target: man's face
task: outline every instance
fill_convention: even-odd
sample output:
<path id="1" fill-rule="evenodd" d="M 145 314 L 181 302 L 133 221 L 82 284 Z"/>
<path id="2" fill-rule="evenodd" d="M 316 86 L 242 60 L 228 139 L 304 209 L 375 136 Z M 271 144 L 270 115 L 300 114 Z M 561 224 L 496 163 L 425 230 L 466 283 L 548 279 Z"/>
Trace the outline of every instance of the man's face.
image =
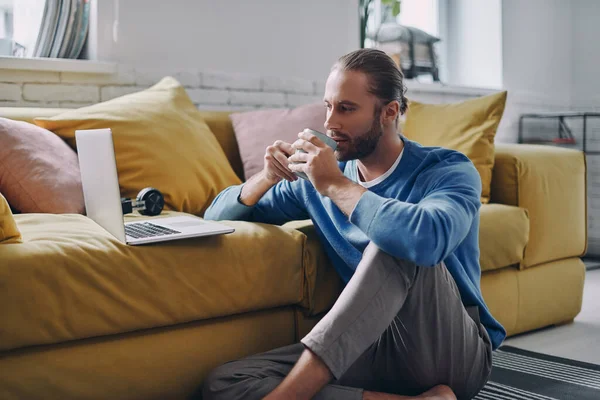
<path id="1" fill-rule="evenodd" d="M 380 117 L 381 113 L 381 107 L 376 97 L 368 92 L 368 82 L 367 77 L 363 72 L 349 71 L 342 71 L 335 68 L 328 77 L 325 90 L 324 101 L 327 108 L 327 118 L 324 126 L 327 130 L 327 134 L 337 142 L 338 146 L 335 153 L 338 161 L 346 161 L 354 159 L 361 159 L 371 154 L 375 149 L 383 132 L 383 128 Z"/>

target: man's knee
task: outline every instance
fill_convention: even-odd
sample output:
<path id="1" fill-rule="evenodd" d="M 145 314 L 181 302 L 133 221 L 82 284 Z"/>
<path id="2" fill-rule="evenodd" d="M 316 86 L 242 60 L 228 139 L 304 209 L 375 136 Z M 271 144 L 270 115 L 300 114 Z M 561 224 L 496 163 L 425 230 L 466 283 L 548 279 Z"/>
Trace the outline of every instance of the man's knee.
<path id="1" fill-rule="evenodd" d="M 371 241 L 367 246 L 363 252 L 362 259 L 371 262 L 377 262 L 392 265 L 397 270 L 401 272 L 406 279 L 410 282 L 414 281 L 417 275 L 417 270 L 420 268 L 413 262 L 409 260 L 399 258 L 384 251 L 378 247 Z"/>
<path id="2" fill-rule="evenodd" d="M 273 366 L 271 362 L 259 360 L 254 360 L 242 359 L 228 362 L 212 370 L 205 379 L 202 386 L 202 399 L 205 400 L 256 400 L 261 399 L 273 390 L 281 381 L 286 376 L 279 371 L 273 370 Z"/>
<path id="3" fill-rule="evenodd" d="M 227 388 L 231 386 L 235 377 L 234 372 L 231 367 L 230 362 L 213 369 L 206 377 L 202 386 L 202 399 L 205 400 L 228 399 L 230 398 L 227 392 Z"/>

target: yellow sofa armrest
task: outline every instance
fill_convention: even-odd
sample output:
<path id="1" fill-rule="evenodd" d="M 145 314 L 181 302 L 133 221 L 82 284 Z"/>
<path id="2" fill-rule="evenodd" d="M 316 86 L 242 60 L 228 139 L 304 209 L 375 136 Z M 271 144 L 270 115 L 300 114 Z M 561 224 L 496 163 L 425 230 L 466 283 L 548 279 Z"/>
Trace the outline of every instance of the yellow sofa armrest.
<path id="1" fill-rule="evenodd" d="M 494 166 L 491 189 L 491 202 L 521 207 L 528 210 L 530 222 L 530 234 L 521 268 L 570 257 L 582 256 L 587 251 L 587 196 L 585 155 L 581 151 L 551 146 L 524 144 L 496 144 Z"/>

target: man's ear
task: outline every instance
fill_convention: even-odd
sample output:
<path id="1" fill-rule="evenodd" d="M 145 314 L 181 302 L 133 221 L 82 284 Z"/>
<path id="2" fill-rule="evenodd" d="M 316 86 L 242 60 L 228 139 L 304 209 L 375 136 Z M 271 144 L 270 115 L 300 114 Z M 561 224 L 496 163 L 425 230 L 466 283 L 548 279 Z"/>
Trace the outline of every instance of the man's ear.
<path id="1" fill-rule="evenodd" d="M 387 124 L 395 124 L 395 122 L 399 114 L 400 110 L 400 105 L 398 101 L 394 100 L 390 102 L 384 107 L 383 117 L 384 115 L 384 123 Z"/>

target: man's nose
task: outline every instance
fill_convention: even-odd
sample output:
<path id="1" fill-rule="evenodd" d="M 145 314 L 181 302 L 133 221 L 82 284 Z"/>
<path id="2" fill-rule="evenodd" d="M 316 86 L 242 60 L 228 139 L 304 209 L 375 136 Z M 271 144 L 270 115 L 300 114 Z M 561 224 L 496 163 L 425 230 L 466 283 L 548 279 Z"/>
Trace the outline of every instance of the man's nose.
<path id="1" fill-rule="evenodd" d="M 339 121 L 337 120 L 337 116 L 334 112 L 330 112 L 327 116 L 326 120 L 324 124 L 324 128 L 327 130 L 341 130 L 341 125 Z"/>

